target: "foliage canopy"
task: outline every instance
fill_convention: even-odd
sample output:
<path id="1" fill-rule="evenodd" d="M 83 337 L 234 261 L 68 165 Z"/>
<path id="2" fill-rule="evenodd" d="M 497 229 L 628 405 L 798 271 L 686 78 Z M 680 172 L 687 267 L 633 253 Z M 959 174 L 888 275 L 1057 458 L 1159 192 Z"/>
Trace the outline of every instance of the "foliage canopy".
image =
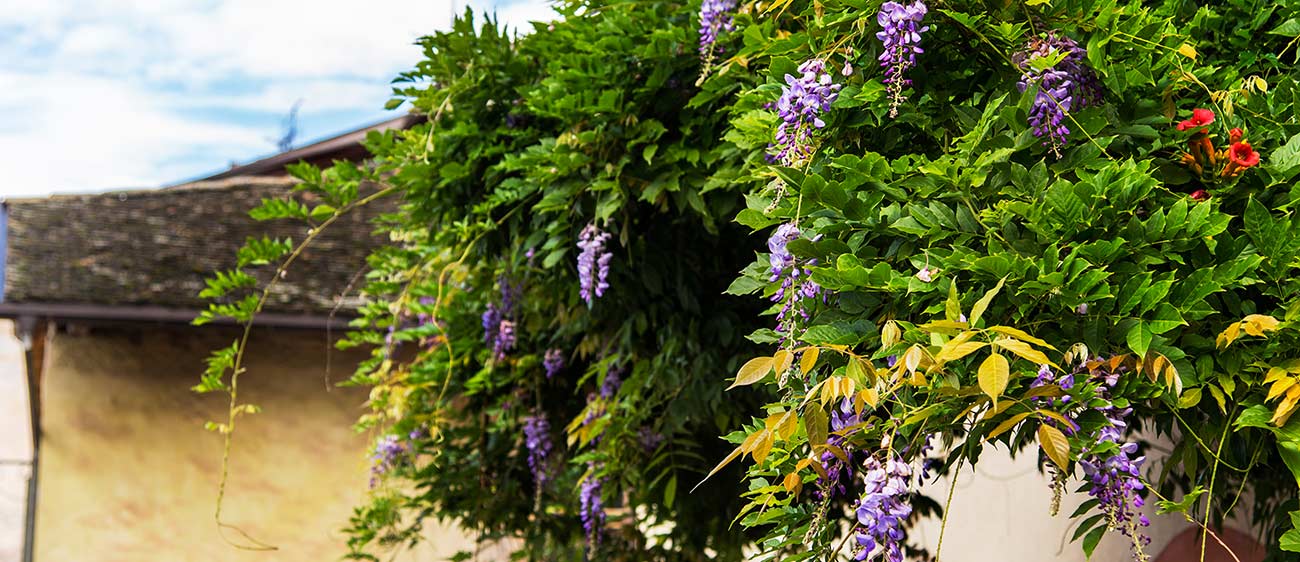
<path id="1" fill-rule="evenodd" d="M 369 258 L 361 317 L 340 345 L 375 350 L 350 381 L 373 389 L 361 426 L 377 435 L 374 501 L 358 509 L 350 533 L 353 559 L 373 559 L 382 548 L 417 540 L 425 518 L 455 518 L 485 540 L 519 539 L 522 559 L 737 560 L 749 554 L 784 560 L 932 555 L 901 539 L 907 521 L 942 511 L 938 503 L 906 490 L 932 473 L 968 471 L 989 445 L 1039 456 L 1056 489 L 1080 486 L 1095 497 L 1078 512 L 1081 546 L 1090 553 L 1107 529 L 1133 537 L 1135 559 L 1144 559 L 1139 497 L 1216 529 L 1233 510 L 1247 508 L 1276 560 L 1300 551 L 1300 421 L 1290 421 L 1300 402 L 1300 218 L 1300 72 L 1296 71 L 1300 5 L 1293 1 L 952 0 L 905 4 L 867 0 L 781 0 L 744 3 L 574 0 L 558 5 L 562 19 L 517 37 L 467 12 L 451 29 L 422 39 L 427 58 L 399 78 L 393 103 L 429 117 L 413 130 L 369 136 L 372 163 L 290 170 L 326 203 L 318 207 L 268 200 L 254 216 L 306 220 L 316 229 L 377 196 L 401 196 L 401 209 L 378 225 L 393 241 Z M 212 314 L 250 322 L 259 306 L 252 266 L 289 262 L 307 241 L 251 240 L 236 269 L 211 280 Z M 234 394 L 242 344 L 216 352 L 199 389 L 233 393 L 228 434 L 244 409 Z M 1142 464 L 1137 427 L 1177 444 L 1162 464 Z M 701 25 L 717 38 L 700 49 Z"/>

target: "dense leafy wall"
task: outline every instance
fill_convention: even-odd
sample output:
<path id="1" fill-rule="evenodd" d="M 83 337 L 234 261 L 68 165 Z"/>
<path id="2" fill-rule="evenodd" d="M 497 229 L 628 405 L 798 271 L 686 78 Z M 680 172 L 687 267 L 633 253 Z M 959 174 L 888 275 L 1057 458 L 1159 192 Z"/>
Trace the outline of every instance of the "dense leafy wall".
<path id="1" fill-rule="evenodd" d="M 1300 473 L 1300 435 L 1289 416 L 1300 401 L 1295 270 L 1300 228 L 1292 210 L 1300 153 L 1297 3 L 1082 0 L 884 2 L 854 0 L 678 3 L 589 1 L 561 4 L 563 19 L 516 38 L 468 16 L 423 42 L 428 58 L 400 79 L 395 100 L 430 118 L 414 130 L 370 137 L 373 166 L 293 170 L 328 206 L 268 201 L 260 216 L 308 220 L 317 233 L 337 216 L 381 195 L 401 196 L 404 206 L 381 225 L 394 242 L 370 258 L 364 316 L 342 344 L 376 350 L 352 381 L 372 388 L 371 412 L 360 421 L 376 438 L 374 501 L 358 510 L 351 532 L 354 558 L 416 539 L 425 518 L 457 518 L 484 539 L 522 538 L 521 557 L 539 560 L 740 559 L 745 552 L 785 559 L 938 557 L 905 544 L 907 523 L 942 506 L 908 491 L 932 475 L 970 469 L 988 445 L 1040 456 L 1057 489 L 1081 487 L 1094 497 L 1078 514 L 1085 551 L 1108 529 L 1132 537 L 1135 559 L 1145 560 L 1143 501 L 1214 527 L 1232 510 L 1248 508 L 1279 559 L 1300 547 L 1291 523 Z M 254 278 L 239 270 L 212 281 L 213 312 L 247 321 L 259 307 Z M 243 408 L 236 395 L 241 343 L 216 354 L 201 389 L 231 391 L 232 416 L 217 428 L 230 435 Z M 291 262 L 305 241 L 254 241 L 241 257 L 241 267 Z M 1146 465 L 1133 429 L 1141 426 L 1178 444 L 1164 464 Z"/>

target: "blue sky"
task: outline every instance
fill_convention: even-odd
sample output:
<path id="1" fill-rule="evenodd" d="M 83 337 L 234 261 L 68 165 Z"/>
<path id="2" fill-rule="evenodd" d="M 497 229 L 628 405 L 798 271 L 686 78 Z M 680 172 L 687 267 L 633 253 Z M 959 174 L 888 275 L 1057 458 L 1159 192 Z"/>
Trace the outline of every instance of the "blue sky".
<path id="1" fill-rule="evenodd" d="M 466 0 L 276 0 L 39 0 L 9 3 L 0 16 L 0 197 L 154 187 L 183 181 L 273 153 L 283 117 L 296 100 L 302 99 L 297 145 L 395 116 L 381 109 L 390 92 L 389 79 L 420 60 L 415 38 L 448 26 L 452 12 L 463 10 Z M 478 10 L 494 10 L 505 25 L 528 30 L 528 22 L 554 18 L 546 0 L 468 0 Z"/>

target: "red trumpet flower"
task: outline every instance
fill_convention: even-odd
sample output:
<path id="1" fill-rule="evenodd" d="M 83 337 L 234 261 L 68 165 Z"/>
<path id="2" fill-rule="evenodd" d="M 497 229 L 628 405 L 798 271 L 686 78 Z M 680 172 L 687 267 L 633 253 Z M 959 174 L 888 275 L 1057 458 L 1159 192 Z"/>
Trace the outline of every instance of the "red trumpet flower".
<path id="1" fill-rule="evenodd" d="M 1178 131 L 1186 131 L 1198 127 L 1203 127 L 1215 121 L 1215 115 L 1211 110 L 1199 108 L 1193 111 L 1192 118 L 1181 122 L 1177 126 Z M 1201 132 L 1207 132 L 1205 129 Z"/>
<path id="2" fill-rule="evenodd" d="M 1242 139 L 1244 135 L 1243 131 L 1239 128 L 1234 128 L 1229 131 L 1229 143 L 1238 143 Z"/>
<path id="3" fill-rule="evenodd" d="M 1231 162 L 1241 168 L 1247 168 L 1252 167 L 1258 164 L 1260 160 L 1259 152 L 1254 151 L 1249 142 L 1241 141 L 1239 142 L 1234 142 L 1230 147 L 1228 152 Z"/>

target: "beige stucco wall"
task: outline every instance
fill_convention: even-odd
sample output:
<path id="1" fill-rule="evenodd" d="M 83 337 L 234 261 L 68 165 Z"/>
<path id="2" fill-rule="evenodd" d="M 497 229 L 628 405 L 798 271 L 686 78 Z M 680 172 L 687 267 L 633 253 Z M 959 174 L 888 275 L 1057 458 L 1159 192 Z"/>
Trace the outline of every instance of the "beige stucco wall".
<path id="1" fill-rule="evenodd" d="M 233 335 L 221 330 L 153 327 L 55 335 L 44 377 L 44 421 L 36 557 L 37 562 L 89 561 L 122 562 L 335 561 L 344 551 L 341 528 L 366 491 L 366 437 L 350 430 L 366 399 L 363 391 L 327 387 L 324 370 L 325 335 L 305 332 L 261 332 L 253 339 L 247 376 L 240 381 L 246 399 L 262 406 L 265 412 L 244 419 L 237 436 L 227 508 L 227 520 L 280 549 L 272 553 L 239 551 L 222 542 L 212 518 L 220 459 L 220 437 L 201 428 L 203 421 L 223 416 L 226 406 L 221 396 L 190 393 L 207 351 L 229 342 Z M 1085 560 L 1076 543 L 1070 545 L 1071 521 L 1065 517 L 1087 496 L 1067 495 L 1060 517 L 1047 517 L 1051 491 L 1029 453 L 1015 460 L 990 447 L 976 470 L 964 469 L 958 479 L 943 547 L 943 562 Z M 403 562 L 440 560 L 470 543 L 455 529 L 433 529 L 424 546 L 394 559 Z M 1188 525 L 1177 516 L 1152 517 L 1152 557 Z M 0 532 L 0 560 L 15 560 L 22 521 L 7 514 L 0 516 Z M 21 357 L 17 342 L 0 325 L 0 373 L 21 373 Z M 1092 560 L 1119 561 L 1131 559 L 1123 536 L 1106 537 Z M 10 415 L 3 444 L 21 456 L 25 418 Z M 934 549 L 939 533 L 938 521 L 928 520 L 912 530 L 914 538 Z M 22 481 L 14 479 L 14 485 L 0 490 L 0 508 L 20 507 Z M 335 352 L 333 381 L 347 376 L 349 356 Z M 0 393 L 6 413 L 19 407 L 20 384 L 13 384 L 13 396 Z M 923 491 L 942 501 L 949 482 L 940 479 Z M 499 558 L 488 552 L 481 560 Z"/>
<path id="2" fill-rule="evenodd" d="M 16 561 L 21 559 L 25 527 L 26 495 L 32 449 L 30 436 L 23 348 L 14 335 L 12 322 L 0 319 L 0 561 Z"/>
<path id="3" fill-rule="evenodd" d="M 248 371 L 240 381 L 241 398 L 263 407 L 263 413 L 242 418 L 236 437 L 224 518 L 256 538 L 279 548 L 276 552 L 248 552 L 233 548 L 221 539 L 212 518 L 221 460 L 221 436 L 201 429 L 205 419 L 224 419 L 227 405 L 222 394 L 198 395 L 191 392 L 208 351 L 231 341 L 235 335 L 222 329 L 148 327 L 59 332 L 51 340 L 43 384 L 43 427 L 36 548 L 37 562 L 336 561 L 345 552 L 342 528 L 367 489 L 366 438 L 350 429 L 363 407 L 365 391 L 332 387 L 326 380 L 324 356 L 328 344 L 323 332 L 258 331 L 249 350 Z M 467 546 L 467 541 L 455 530 L 435 530 L 428 545 L 399 560 L 436 560 Z M 336 382 L 350 374 L 349 356 L 334 351 L 332 379 Z"/>

